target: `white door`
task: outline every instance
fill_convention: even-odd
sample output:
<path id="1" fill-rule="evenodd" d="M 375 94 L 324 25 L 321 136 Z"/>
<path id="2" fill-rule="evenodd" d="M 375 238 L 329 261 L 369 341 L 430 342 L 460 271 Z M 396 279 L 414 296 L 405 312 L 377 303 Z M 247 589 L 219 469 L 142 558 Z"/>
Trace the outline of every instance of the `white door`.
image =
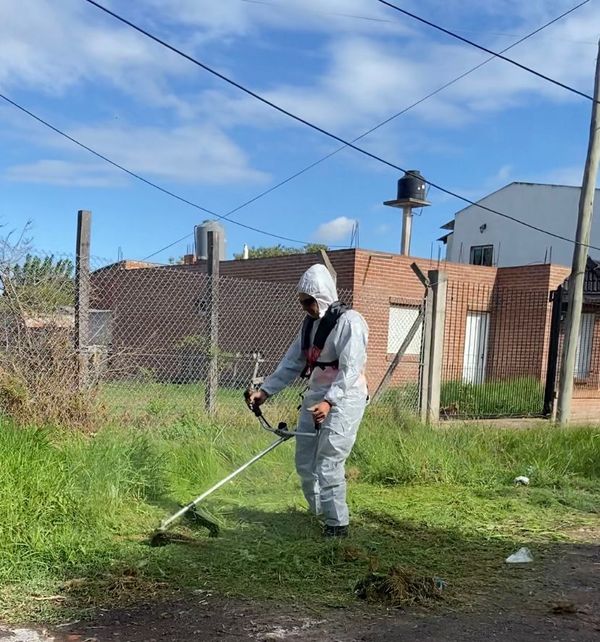
<path id="1" fill-rule="evenodd" d="M 595 314 L 591 313 L 582 313 L 581 318 L 581 323 L 576 353 L 576 358 L 575 371 L 574 375 L 576 379 L 588 379 L 590 372 L 590 368 L 592 348 L 592 340 L 594 328 Z"/>
<path id="2" fill-rule="evenodd" d="M 466 383 L 479 384 L 484 382 L 487 356 L 489 325 L 489 313 L 485 312 L 469 312 L 467 315 L 464 356 L 463 365 L 463 381 Z"/>

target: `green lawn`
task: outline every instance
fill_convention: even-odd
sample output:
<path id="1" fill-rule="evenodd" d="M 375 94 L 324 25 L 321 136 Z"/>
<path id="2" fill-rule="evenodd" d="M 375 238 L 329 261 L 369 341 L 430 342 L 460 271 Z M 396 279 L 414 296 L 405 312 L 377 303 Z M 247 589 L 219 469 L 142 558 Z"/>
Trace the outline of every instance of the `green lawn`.
<path id="1" fill-rule="evenodd" d="M 540 551 L 568 538 L 569 531 L 578 526 L 597 522 L 600 511 L 600 431 L 590 428 L 563 430 L 546 426 L 518 431 L 459 427 L 432 430 L 372 412 L 364 422 L 349 468 L 349 494 L 353 519 L 352 537 L 344 543 L 326 543 L 320 538 L 318 524 L 305 513 L 293 467 L 293 443 L 287 443 L 209 499 L 206 506 L 222 522 L 222 537 L 212 540 L 204 530 L 183 525 L 177 529 L 191 539 L 190 543 L 150 549 L 143 541 L 163 517 L 263 449 L 271 439 L 231 393 L 231 407 L 225 418 L 208 421 L 189 389 L 179 386 L 180 396 L 159 387 L 108 391 L 112 421 L 93 436 L 57 430 L 19 429 L 4 421 L 0 431 L 0 619 L 14 621 L 59 619 L 86 609 L 148 599 L 184 588 L 318 605 L 343 605 L 354 601 L 353 586 L 371 570 L 406 564 L 420 574 L 445 578 L 448 599 L 465 599 L 485 587 L 488 591 L 508 578 L 503 559 L 522 544 Z M 295 400 L 290 398 L 269 410 L 273 420 L 283 411 L 293 417 Z M 512 479 L 521 473 L 531 477 L 531 487 L 514 487 Z"/>

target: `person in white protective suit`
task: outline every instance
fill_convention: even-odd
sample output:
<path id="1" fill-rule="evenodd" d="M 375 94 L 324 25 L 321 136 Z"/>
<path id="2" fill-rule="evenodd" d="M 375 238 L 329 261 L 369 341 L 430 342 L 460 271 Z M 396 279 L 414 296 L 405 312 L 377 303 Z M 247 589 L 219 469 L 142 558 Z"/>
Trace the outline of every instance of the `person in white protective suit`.
<path id="1" fill-rule="evenodd" d="M 315 515 L 323 517 L 325 522 L 324 533 L 325 537 L 344 537 L 348 535 L 349 514 L 346 499 L 345 462 L 353 447 L 368 398 L 367 383 L 364 375 L 369 328 L 361 315 L 339 303 L 334 281 L 326 267 L 319 264 L 308 269 L 302 277 L 298 286 L 299 300 L 307 315 L 301 331 L 272 375 L 266 378 L 260 390 L 252 392 L 248 398 L 249 407 L 259 406 L 271 396 L 279 392 L 301 375 L 309 378 L 308 389 L 303 399 L 298 426 L 298 433 L 316 433 L 316 438 L 297 435 L 295 457 L 296 467 L 309 508 Z"/>

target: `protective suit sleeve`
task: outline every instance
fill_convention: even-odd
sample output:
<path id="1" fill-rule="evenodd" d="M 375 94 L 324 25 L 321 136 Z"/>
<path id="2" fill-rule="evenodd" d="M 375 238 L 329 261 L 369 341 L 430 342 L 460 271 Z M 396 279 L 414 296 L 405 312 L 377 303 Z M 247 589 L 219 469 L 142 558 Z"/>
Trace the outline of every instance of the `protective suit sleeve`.
<path id="1" fill-rule="evenodd" d="M 299 376 L 304 368 L 306 361 L 301 346 L 301 341 L 300 336 L 297 336 L 273 374 L 266 378 L 260 388 L 270 396 L 276 394 L 293 382 L 295 378 Z"/>
<path id="2" fill-rule="evenodd" d="M 337 405 L 344 399 L 348 390 L 352 388 L 363 374 L 366 362 L 367 352 L 368 330 L 365 324 L 361 323 L 360 319 L 349 319 L 344 321 L 336 340 L 336 351 L 338 355 L 339 363 L 338 373 L 325 397 L 326 401 L 333 405 Z"/>

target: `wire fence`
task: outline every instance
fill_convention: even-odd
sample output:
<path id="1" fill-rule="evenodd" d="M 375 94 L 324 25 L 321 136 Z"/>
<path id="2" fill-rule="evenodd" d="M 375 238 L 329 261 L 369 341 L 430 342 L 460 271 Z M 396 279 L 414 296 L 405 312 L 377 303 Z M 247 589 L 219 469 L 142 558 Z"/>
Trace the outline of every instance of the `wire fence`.
<path id="1" fill-rule="evenodd" d="M 573 395 L 575 399 L 600 399 L 600 301 L 589 297 L 584 297 L 579 334 L 577 343 L 574 370 L 574 386 Z M 560 300 L 559 324 L 557 336 L 557 349 L 555 355 L 555 375 L 554 388 L 557 389 L 560 381 L 560 372 L 564 346 L 564 322 L 567 310 L 567 297 L 563 294 Z"/>
<path id="2" fill-rule="evenodd" d="M 242 393 L 253 380 L 257 383 L 274 370 L 301 327 L 304 313 L 298 303 L 295 283 L 221 276 L 217 280 L 205 274 L 205 265 L 159 265 L 127 261 L 110 264 L 94 258 L 87 285 L 88 298 L 84 311 L 77 295 L 76 263 L 72 257 L 40 254 L 18 255 L 0 254 L 0 411 L 24 421 L 88 426 L 103 421 L 148 426 L 180 421 L 192 422 L 252 420 L 244 407 Z M 559 323 L 565 312 L 551 302 L 546 284 L 518 281 L 509 286 L 452 280 L 447 287 L 441 378 L 440 417 L 446 419 L 540 416 L 549 414 L 558 380 L 563 339 Z M 340 289 L 339 297 L 363 314 L 370 328 L 367 375 L 372 400 L 367 416 L 398 423 L 419 413 L 424 365 L 423 320 L 426 316 L 422 297 L 395 295 L 384 287 L 358 293 Z M 600 305 L 588 297 L 584 305 L 574 376 L 574 398 L 600 400 Z M 269 403 L 276 418 L 293 423 L 305 384 L 299 380 Z"/>
<path id="3" fill-rule="evenodd" d="M 200 422 L 209 417 L 219 421 L 238 421 L 250 415 L 244 408 L 242 393 L 254 379 L 255 383 L 273 371 L 300 329 L 304 314 L 299 304 L 295 283 L 208 276 L 198 264 L 161 266 L 132 262 L 109 264 L 94 259 L 89 279 L 89 306 L 78 310 L 74 261 L 67 257 L 31 256 L 14 263 L 6 262 L 1 275 L 4 296 L 0 297 L 2 332 L 0 403 L 9 414 L 37 421 L 86 424 L 100 417 L 103 421 L 149 426 L 176 421 Z M 392 361 L 420 311 L 420 303 L 412 300 L 390 307 L 389 300 L 374 296 L 360 308 L 367 320 L 373 319 L 368 369 L 371 391 L 375 391 L 386 374 L 389 379 L 368 412 L 374 416 L 396 420 L 418 412 L 422 327 L 418 330 L 400 364 Z M 294 422 L 304 385 L 299 380 L 270 403 L 278 419 Z M 352 291 L 340 290 L 339 299 L 352 305 Z M 383 314 L 386 334 L 373 314 L 378 310 Z M 86 320 L 83 339 L 78 324 L 84 315 Z"/>
<path id="4" fill-rule="evenodd" d="M 442 374 L 441 417 L 472 417 L 476 418 L 542 416 L 544 407 L 544 391 L 548 361 L 548 343 L 550 328 L 551 307 L 547 290 L 540 288 L 511 288 L 480 284 L 453 282 L 448 285 L 446 312 L 445 344 Z"/>

